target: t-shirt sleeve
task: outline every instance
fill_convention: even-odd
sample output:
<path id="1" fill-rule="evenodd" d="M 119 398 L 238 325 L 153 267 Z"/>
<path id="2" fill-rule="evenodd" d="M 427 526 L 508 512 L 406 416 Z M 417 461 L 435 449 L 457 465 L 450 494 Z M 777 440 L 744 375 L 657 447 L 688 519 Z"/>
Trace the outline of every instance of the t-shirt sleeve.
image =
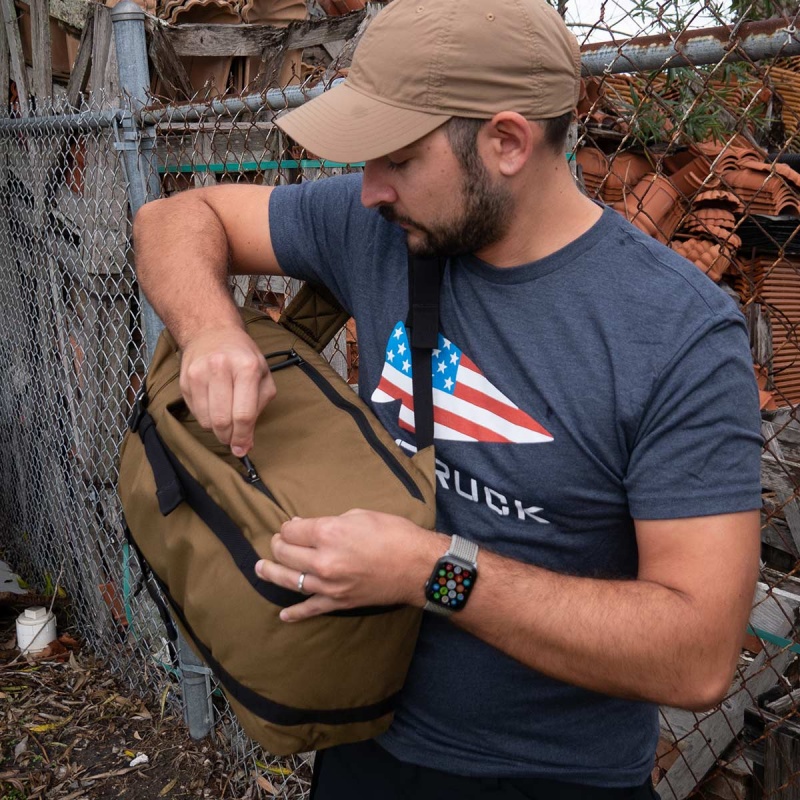
<path id="1" fill-rule="evenodd" d="M 380 216 L 363 208 L 360 202 L 360 174 L 333 177 L 292 185 L 275 187 L 270 197 L 269 218 L 271 241 L 280 267 L 288 276 L 327 286 L 345 307 L 352 310 L 352 298 L 356 279 L 350 267 L 357 264 L 363 264 L 374 238 L 374 229 Z"/>
<path id="2" fill-rule="evenodd" d="M 664 519 L 727 513 L 761 508 L 760 467 L 761 443 L 758 394 L 744 321 L 738 312 L 715 314 L 682 343 L 657 379 L 643 413 L 625 478 L 631 515 L 635 519 Z"/>

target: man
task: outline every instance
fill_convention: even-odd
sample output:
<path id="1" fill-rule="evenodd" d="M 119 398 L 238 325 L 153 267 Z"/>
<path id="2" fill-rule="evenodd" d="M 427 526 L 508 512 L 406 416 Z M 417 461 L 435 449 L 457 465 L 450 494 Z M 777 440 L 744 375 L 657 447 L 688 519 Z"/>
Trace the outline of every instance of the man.
<path id="1" fill-rule="evenodd" d="M 407 251 L 448 256 L 441 284 L 440 343 L 435 355 L 438 534 L 398 518 L 358 510 L 336 518 L 291 520 L 273 539 L 274 562 L 258 562 L 260 577 L 311 596 L 281 613 L 288 624 L 338 608 L 393 602 L 435 606 L 424 585 L 451 542 L 479 571 L 473 592 L 454 614 L 428 613 L 394 723 L 379 741 L 334 748 L 319 759 L 313 798 L 477 797 L 634 798 L 654 796 L 650 778 L 658 730 L 657 703 L 705 710 L 726 695 L 740 649 L 759 563 L 759 410 L 746 334 L 739 310 L 699 270 L 577 191 L 564 158 L 565 136 L 577 95 L 580 56 L 574 39 L 544 0 L 396 0 L 374 20 L 358 49 L 346 84 L 280 119 L 278 124 L 311 152 L 339 161 L 367 160 L 362 174 L 288 187 L 223 186 L 189 192 L 144 206 L 134 224 L 138 271 L 144 290 L 183 348 L 181 386 L 198 420 L 240 455 L 252 445 L 253 421 L 275 392 L 263 358 L 243 331 L 227 288 L 227 272 L 289 274 L 327 284 L 356 318 L 360 335 L 360 392 L 405 449 L 414 452 L 413 414 L 395 379 L 406 374 Z"/>

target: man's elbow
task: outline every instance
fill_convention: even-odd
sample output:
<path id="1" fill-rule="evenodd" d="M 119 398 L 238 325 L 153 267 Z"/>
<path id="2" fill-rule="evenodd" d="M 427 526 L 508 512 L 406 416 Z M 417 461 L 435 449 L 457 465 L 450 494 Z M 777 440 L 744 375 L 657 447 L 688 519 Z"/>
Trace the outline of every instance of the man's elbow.
<path id="1" fill-rule="evenodd" d="M 156 232 L 159 218 L 162 217 L 161 208 L 167 201 L 164 199 L 156 199 L 142 205 L 134 216 L 132 229 L 134 246 L 146 244 L 146 240 Z"/>
<path id="2" fill-rule="evenodd" d="M 694 712 L 707 711 L 719 705 L 729 695 L 738 660 L 738 651 L 735 658 L 705 658 L 703 662 L 692 665 L 686 672 L 675 690 L 675 697 L 667 702 L 668 705 Z"/>

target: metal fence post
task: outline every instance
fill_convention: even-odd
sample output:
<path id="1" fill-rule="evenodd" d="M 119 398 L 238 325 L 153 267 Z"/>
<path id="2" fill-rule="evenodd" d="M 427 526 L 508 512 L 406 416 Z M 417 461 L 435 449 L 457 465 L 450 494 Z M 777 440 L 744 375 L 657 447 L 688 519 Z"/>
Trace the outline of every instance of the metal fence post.
<path id="1" fill-rule="evenodd" d="M 120 88 L 131 105 L 131 113 L 125 114 L 122 121 L 122 141 L 118 143 L 126 169 L 129 205 L 132 217 L 146 202 L 160 197 L 160 186 L 155 147 L 155 136 L 152 128 L 138 128 L 134 114 L 146 105 L 150 83 L 145 28 L 145 13 L 131 0 L 124 0 L 111 10 L 119 73 Z M 213 721 L 213 709 L 211 703 L 210 672 L 180 635 L 178 647 L 185 721 L 193 739 L 203 738 L 210 732 Z M 147 299 L 140 294 L 141 306 L 148 358 L 152 358 L 158 337 L 164 326 Z"/>
<path id="2" fill-rule="evenodd" d="M 121 91 L 130 102 L 134 113 L 146 105 L 150 83 L 145 30 L 145 14 L 133 0 L 124 0 L 112 9 L 111 14 L 113 24 Z M 152 128 L 138 129 L 133 114 L 126 114 L 122 122 L 122 142 L 119 143 L 128 180 L 128 193 L 131 215 L 134 216 L 143 204 L 160 196 L 160 183 L 157 168 L 155 148 L 155 139 Z M 164 326 L 148 301 L 141 295 L 144 328 L 148 358 L 152 357 L 158 337 Z"/>

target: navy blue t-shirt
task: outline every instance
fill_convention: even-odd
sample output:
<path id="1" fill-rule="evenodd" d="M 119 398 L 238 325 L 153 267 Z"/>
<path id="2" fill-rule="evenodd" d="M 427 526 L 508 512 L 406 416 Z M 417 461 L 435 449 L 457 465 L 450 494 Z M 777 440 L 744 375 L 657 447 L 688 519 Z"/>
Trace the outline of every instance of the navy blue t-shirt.
<path id="1" fill-rule="evenodd" d="M 633 519 L 686 518 L 760 508 L 760 439 L 757 391 L 743 318 L 731 300 L 696 268 L 607 209 L 586 234 L 547 258 L 512 268 L 496 268 L 474 257 L 450 258 L 442 281 L 439 347 L 433 352 L 438 531 L 459 534 L 501 554 L 570 575 L 635 579 L 638 561 Z M 549 678 L 521 664 L 439 617 L 426 617 L 396 718 L 380 743 L 401 760 L 467 775 L 543 777 L 620 788 L 644 783 L 651 769 L 659 729 L 655 705 L 609 697 Z M 392 435 L 413 453 L 413 416 L 410 403 L 410 360 L 404 324 L 408 298 L 405 233 L 360 204 L 360 175 L 276 188 L 270 200 L 270 230 L 279 263 L 287 275 L 326 284 L 356 318 L 359 342 L 359 391 Z"/>

